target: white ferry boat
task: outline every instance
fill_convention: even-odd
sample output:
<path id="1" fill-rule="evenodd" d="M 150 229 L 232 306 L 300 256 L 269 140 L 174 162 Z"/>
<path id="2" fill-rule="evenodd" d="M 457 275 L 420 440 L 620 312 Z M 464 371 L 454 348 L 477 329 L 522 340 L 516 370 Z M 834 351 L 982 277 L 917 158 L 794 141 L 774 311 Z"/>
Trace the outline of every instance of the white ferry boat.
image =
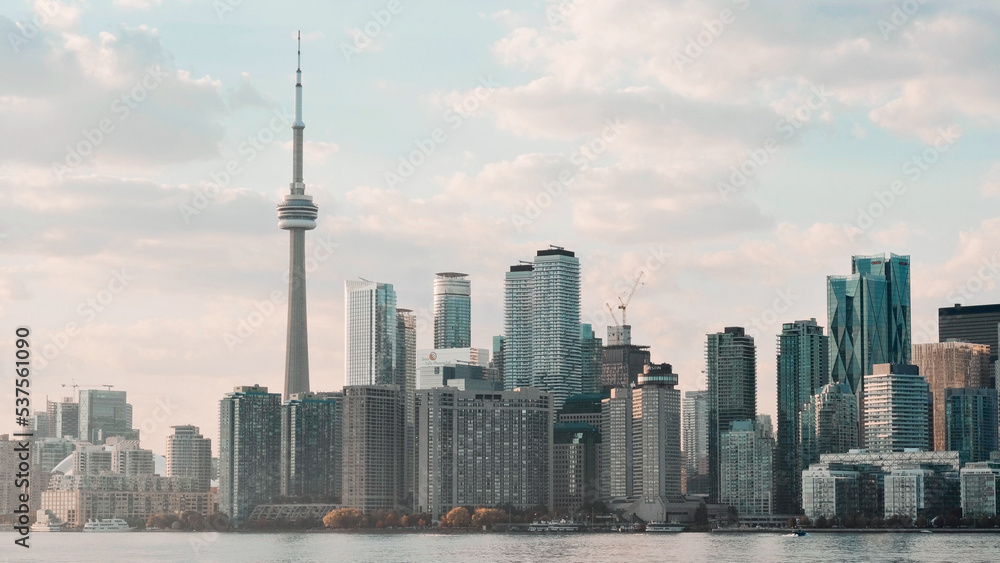
<path id="1" fill-rule="evenodd" d="M 685 525 L 665 522 L 648 522 L 645 527 L 646 532 L 652 533 L 669 532 L 682 532 Z"/>
<path id="2" fill-rule="evenodd" d="M 126 521 L 120 518 L 113 518 L 109 519 L 88 520 L 83 529 L 84 532 L 125 532 L 135 530 L 135 527 L 129 527 Z"/>
<path id="3" fill-rule="evenodd" d="M 580 523 L 573 522 L 565 520 L 556 521 L 550 522 L 544 521 L 532 523 L 528 528 L 530 532 L 580 532 L 585 529 L 585 525 Z"/>

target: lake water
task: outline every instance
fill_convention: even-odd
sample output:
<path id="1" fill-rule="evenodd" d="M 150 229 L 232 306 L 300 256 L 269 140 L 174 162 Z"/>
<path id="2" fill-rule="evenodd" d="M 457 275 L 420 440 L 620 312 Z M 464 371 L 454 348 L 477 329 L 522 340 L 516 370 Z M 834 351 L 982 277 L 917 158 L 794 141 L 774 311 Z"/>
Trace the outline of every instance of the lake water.
<path id="1" fill-rule="evenodd" d="M 445 562 L 523 562 L 546 561 L 629 562 L 648 561 L 693 563 L 760 562 L 944 562 L 967 563 L 1000 561 L 1000 533 L 980 534 L 818 534 L 800 538 L 774 534 L 721 534 L 691 533 L 655 535 L 627 534 L 539 535 L 531 534 L 242 534 L 150 533 L 93 534 L 71 533 L 32 533 L 30 550 L 14 546 L 15 534 L 0 534 L 0 560 L 51 562 L 182 562 L 186 561 L 227 562 L 231 561 L 300 563 L 325 561 L 344 562 L 376 561 L 382 563 L 420 561 Z"/>

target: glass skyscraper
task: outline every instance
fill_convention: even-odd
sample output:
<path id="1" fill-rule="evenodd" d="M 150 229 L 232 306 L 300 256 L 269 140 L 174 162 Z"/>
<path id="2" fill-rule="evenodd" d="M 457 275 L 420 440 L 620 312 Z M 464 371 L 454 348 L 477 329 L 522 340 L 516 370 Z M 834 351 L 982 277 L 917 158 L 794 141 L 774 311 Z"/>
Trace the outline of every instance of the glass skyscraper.
<path id="1" fill-rule="evenodd" d="M 708 387 L 709 417 L 709 502 L 717 502 L 720 497 L 720 462 L 721 434 L 729 430 L 732 422 L 752 420 L 756 417 L 756 349 L 753 337 L 745 334 L 743 327 L 726 327 L 722 333 L 707 334 L 706 360 Z"/>
<path id="2" fill-rule="evenodd" d="M 392 284 L 362 281 L 345 281 L 345 380 L 347 385 L 393 384 L 397 374 L 395 369 L 397 332 L 396 297 Z"/>
<path id="3" fill-rule="evenodd" d="M 281 407 L 281 496 L 307 498 L 314 502 L 339 502 L 341 498 L 342 474 L 342 393 L 305 393 L 292 395 Z"/>
<path id="4" fill-rule="evenodd" d="M 226 514 L 234 525 L 240 526 L 256 505 L 271 502 L 279 492 L 281 481 L 281 394 L 268 392 L 268 388 L 255 385 L 237 387 L 220 401 L 219 472 L 218 503 L 220 512 Z"/>
<path id="5" fill-rule="evenodd" d="M 558 247 L 537 251 L 534 263 L 512 266 L 506 275 L 505 287 L 504 384 L 507 390 L 522 386 L 531 386 L 552 392 L 554 406 L 557 410 L 568 397 L 580 393 L 582 369 L 580 330 L 580 264 L 574 253 Z"/>
<path id="6" fill-rule="evenodd" d="M 871 374 L 872 366 L 883 363 L 910 364 L 911 330 L 909 256 L 890 254 L 887 260 L 884 255 L 852 256 L 852 274 L 848 276 L 827 276 L 828 320 L 830 340 L 829 356 L 832 382 L 847 382 L 855 394 L 862 387 L 864 375 Z"/>
<path id="7" fill-rule="evenodd" d="M 829 376 L 828 359 L 828 339 L 814 318 L 783 324 L 781 333 L 778 337 L 777 368 L 777 388 L 778 400 L 776 485 L 775 494 L 776 512 L 782 514 L 800 514 L 801 488 L 801 472 L 808 467 L 809 460 L 804 459 L 801 418 L 803 409 L 818 390 L 826 384 Z"/>
<path id="8" fill-rule="evenodd" d="M 434 283 L 434 349 L 455 348 L 466 348 L 471 347 L 471 311 L 470 282 L 467 278 L 467 274 L 451 272 L 437 273 Z"/>
<path id="9" fill-rule="evenodd" d="M 95 445 L 104 444 L 107 438 L 114 436 L 120 436 L 126 439 L 139 440 L 139 431 L 132 428 L 133 413 L 131 404 L 127 403 L 125 391 L 98 390 L 80 390 L 79 395 L 79 427 L 80 439 L 90 442 Z"/>
<path id="10" fill-rule="evenodd" d="M 950 451 L 958 451 L 961 463 L 989 461 L 991 452 L 998 450 L 998 408 L 997 391 L 992 389 L 949 388 L 944 391 L 946 449 Z"/>
<path id="11" fill-rule="evenodd" d="M 533 264 L 518 264 L 510 267 L 505 277 L 503 356 L 503 372 L 505 389 L 510 390 L 519 387 L 531 385 L 532 365 L 533 358 L 532 349 L 532 332 Z"/>
<path id="12" fill-rule="evenodd" d="M 590 324 L 580 324 L 581 357 L 582 361 L 581 370 L 581 393 L 587 394 L 600 392 L 601 383 L 603 352 L 602 339 L 596 336 Z"/>
<path id="13" fill-rule="evenodd" d="M 708 477 L 708 392 L 704 390 L 684 392 L 682 416 L 683 422 L 683 450 L 685 455 L 686 471 L 686 494 L 709 494 Z"/>

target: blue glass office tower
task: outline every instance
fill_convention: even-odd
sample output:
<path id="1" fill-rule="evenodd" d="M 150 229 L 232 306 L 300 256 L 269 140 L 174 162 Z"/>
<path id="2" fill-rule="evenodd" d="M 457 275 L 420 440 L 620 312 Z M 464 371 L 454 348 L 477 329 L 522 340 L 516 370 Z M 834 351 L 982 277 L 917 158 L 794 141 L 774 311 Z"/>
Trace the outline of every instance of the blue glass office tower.
<path id="1" fill-rule="evenodd" d="M 779 514 L 801 514 L 801 472 L 808 468 L 810 461 L 803 452 L 803 444 L 812 442 L 801 435 L 803 411 L 814 395 L 828 382 L 829 372 L 828 340 L 822 327 L 814 319 L 783 323 L 781 333 L 778 337 L 777 368 L 778 421 L 777 428 L 777 451 L 778 461 L 775 467 L 775 511 Z"/>
<path id="2" fill-rule="evenodd" d="M 871 374 L 873 364 L 910 364 L 911 331 L 909 256 L 890 254 L 887 260 L 884 255 L 852 256 L 852 274 L 848 276 L 827 276 L 830 376 L 833 382 L 847 382 L 856 395 L 862 386 L 864 375 Z"/>

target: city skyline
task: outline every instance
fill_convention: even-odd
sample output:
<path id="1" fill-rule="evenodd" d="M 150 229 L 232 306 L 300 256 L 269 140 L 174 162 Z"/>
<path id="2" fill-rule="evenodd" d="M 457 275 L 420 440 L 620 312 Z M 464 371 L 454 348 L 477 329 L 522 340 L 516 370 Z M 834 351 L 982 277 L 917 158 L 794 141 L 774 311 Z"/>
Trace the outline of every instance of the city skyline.
<path id="1" fill-rule="evenodd" d="M 593 83 L 573 73 L 572 43 L 614 45 L 610 57 L 633 56 L 632 48 L 608 39 L 599 22 L 639 21 L 634 11 L 587 3 L 564 15 L 565 29 L 544 24 L 546 12 L 526 5 L 462 7 L 445 19 L 444 33 L 475 46 L 445 70 L 398 76 L 420 27 L 435 11 L 405 7 L 361 52 L 345 56 L 341 43 L 358 37 L 331 24 L 304 30 L 310 97 L 311 140 L 303 145 L 310 189 L 324 204 L 319 227 L 305 246 L 313 338 L 311 388 L 332 392 L 344 385 L 342 282 L 361 276 L 394 284 L 398 303 L 417 314 L 417 348 L 432 348 L 432 274 L 441 271 L 466 271 L 476 286 L 471 346 L 491 349 L 488 338 L 502 332 L 502 275 L 511 261 L 552 244 L 573 248 L 581 262 L 581 319 L 600 337 L 611 322 L 603 307 L 625 293 L 638 270 L 647 272 L 629 311 L 634 341 L 651 346 L 652 361 L 673 363 L 684 391 L 701 388 L 703 335 L 742 325 L 758 342 L 758 412 L 775 415 L 774 338 L 783 322 L 823 316 L 825 276 L 844 272 L 846 257 L 893 250 L 913 256 L 913 343 L 934 341 L 938 307 L 1000 302 L 995 282 L 1000 222 L 989 208 L 1000 190 L 989 146 L 996 146 L 995 105 L 974 103 L 996 79 L 975 70 L 992 42 L 981 34 L 988 24 L 962 7 L 927 8 L 887 39 L 878 32 L 878 8 L 842 8 L 847 25 L 832 25 L 825 36 L 764 43 L 791 53 L 803 43 L 846 64 L 876 52 L 875 68 L 896 69 L 897 91 L 878 78 L 839 75 L 833 66 L 779 72 L 768 86 L 758 86 L 752 71 L 720 65 L 725 56 L 767 39 L 769 5 L 751 6 L 691 67 L 675 72 L 673 59 L 644 73 L 595 67 Z M 0 78 L 15 111 L 0 126 L 12 144 L 0 163 L 2 194 L 0 300 L 6 326 L 31 325 L 36 354 L 36 392 L 58 401 L 74 384 L 127 390 L 144 445 L 161 454 L 171 425 L 193 424 L 217 445 L 215 416 L 203 397 L 219 398 L 238 384 L 282 389 L 286 244 L 271 222 L 291 151 L 288 56 L 298 23 L 287 13 L 235 9 L 211 38 L 189 28 L 221 18 L 210 8 L 192 16 L 185 7 L 151 5 L 131 10 L 70 4 L 24 44 L 0 50 L 14 76 L 32 76 L 29 90 Z M 644 17 L 635 34 L 652 37 L 663 53 L 681 52 L 710 13 L 664 6 L 671 34 Z M 977 48 L 966 52 L 944 51 L 932 58 L 980 78 L 937 93 L 938 66 L 910 59 L 960 35 Z M 719 194 L 718 185 L 776 134 L 780 147 L 738 193 Z M 387 184 L 385 172 L 392 172 L 440 126 L 450 137 L 399 183 Z M 363 35 L 372 9 L 339 6 L 333 19 L 305 6 L 295 20 L 343 22 Z M 64 147 L 90 142 L 104 117 L 115 126 L 78 165 L 68 161 Z M 773 125 L 804 107 L 814 112 L 787 140 Z M 709 157 L 693 169 L 649 162 L 685 162 L 692 149 L 663 137 L 678 138 Z M 52 138 L 24 138 L 22 116 L 59 132 Z M 581 169 L 571 163 L 575 151 L 592 144 L 603 149 Z M 23 5 L 0 18 L 6 29 L 32 15 Z M 555 197 L 545 188 L 566 169 L 570 182 Z M 949 108 L 917 103 L 939 93 Z M 163 117 L 194 107 L 175 127 Z M 554 110 L 551 121 L 535 119 L 536 106 Z M 78 81 L 82 88 L 65 89 L 59 75 Z M 787 16 L 806 21 L 815 16 L 805 11 Z M 378 116 L 405 98 L 413 103 Z M 44 119 L 40 107 L 63 108 Z M 424 46 L 412 55 L 442 54 Z M 246 48 L 207 48 L 222 42 Z"/>

